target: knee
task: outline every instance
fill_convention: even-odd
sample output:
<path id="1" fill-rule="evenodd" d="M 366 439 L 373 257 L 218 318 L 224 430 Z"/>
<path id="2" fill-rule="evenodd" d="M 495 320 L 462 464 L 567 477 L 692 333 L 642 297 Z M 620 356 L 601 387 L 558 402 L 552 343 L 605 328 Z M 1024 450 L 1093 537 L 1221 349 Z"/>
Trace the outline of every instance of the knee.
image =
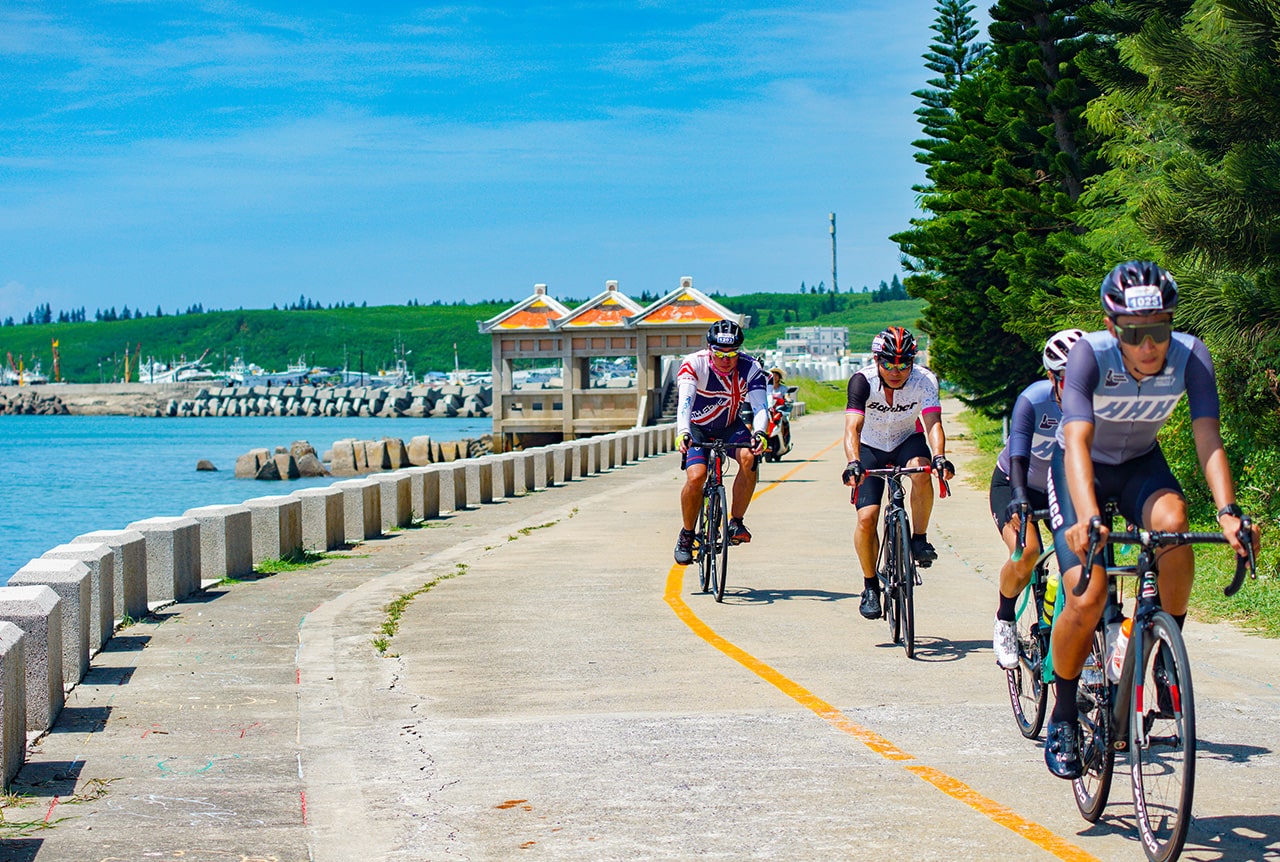
<path id="1" fill-rule="evenodd" d="M 870 506 L 857 510 L 857 527 L 864 532 L 873 532 L 876 530 L 878 518 L 878 507 L 872 507 Z"/>
<path id="2" fill-rule="evenodd" d="M 1153 506 L 1149 518 L 1149 529 L 1160 531 L 1185 531 L 1190 528 L 1186 500 L 1178 495 L 1166 495 Z"/>

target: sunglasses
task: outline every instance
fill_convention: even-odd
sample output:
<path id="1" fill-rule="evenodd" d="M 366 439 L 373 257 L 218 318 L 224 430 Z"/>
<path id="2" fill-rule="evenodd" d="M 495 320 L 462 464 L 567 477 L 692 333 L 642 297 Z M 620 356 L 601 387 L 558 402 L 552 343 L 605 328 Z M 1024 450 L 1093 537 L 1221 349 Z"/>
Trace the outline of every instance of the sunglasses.
<path id="1" fill-rule="evenodd" d="M 735 358 L 739 355 L 737 350 L 722 351 L 713 349 L 712 352 L 713 357 L 720 359 L 730 359 Z"/>
<path id="2" fill-rule="evenodd" d="M 1162 344 L 1170 340 L 1172 331 L 1172 325 L 1169 321 L 1162 323 L 1138 324 L 1122 325 L 1114 324 L 1119 340 L 1124 343 L 1135 346 L 1140 345 L 1146 338 L 1150 338 L 1155 344 Z"/>
<path id="3" fill-rule="evenodd" d="M 913 367 L 913 361 L 907 361 L 899 363 L 890 363 L 880 359 L 879 364 L 882 369 L 892 372 L 899 372 L 908 370 Z"/>

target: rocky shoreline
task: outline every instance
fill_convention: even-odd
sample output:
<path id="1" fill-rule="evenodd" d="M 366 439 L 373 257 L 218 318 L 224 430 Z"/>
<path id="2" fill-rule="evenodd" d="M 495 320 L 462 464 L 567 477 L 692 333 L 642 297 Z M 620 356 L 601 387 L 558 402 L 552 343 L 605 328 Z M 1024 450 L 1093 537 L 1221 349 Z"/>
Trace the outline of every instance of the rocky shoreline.
<path id="1" fill-rule="evenodd" d="M 213 387 L 203 384 L 49 384 L 37 386 L 0 388 L 0 415 L 111 415 L 165 417 L 216 416 L 322 416 L 345 417 L 452 417 L 477 418 L 491 415 L 492 386 L 336 387 L 269 387 L 265 386 Z"/>

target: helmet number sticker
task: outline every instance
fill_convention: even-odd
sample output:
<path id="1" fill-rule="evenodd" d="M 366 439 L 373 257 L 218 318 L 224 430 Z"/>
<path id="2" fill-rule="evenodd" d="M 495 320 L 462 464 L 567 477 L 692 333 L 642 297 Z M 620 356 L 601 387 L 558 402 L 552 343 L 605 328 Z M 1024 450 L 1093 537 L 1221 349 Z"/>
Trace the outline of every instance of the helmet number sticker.
<path id="1" fill-rule="evenodd" d="M 1151 285 L 1139 285 L 1125 288 L 1124 293 L 1126 310 L 1133 311 L 1163 310 L 1163 302 L 1160 287 Z"/>

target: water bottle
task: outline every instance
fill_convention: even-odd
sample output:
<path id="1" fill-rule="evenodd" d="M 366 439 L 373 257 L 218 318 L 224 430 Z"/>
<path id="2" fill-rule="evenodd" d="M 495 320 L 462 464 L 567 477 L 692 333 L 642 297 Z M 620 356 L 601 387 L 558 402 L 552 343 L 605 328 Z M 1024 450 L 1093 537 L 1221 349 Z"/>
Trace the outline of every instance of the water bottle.
<path id="1" fill-rule="evenodd" d="M 1056 599 L 1060 582 L 1060 576 L 1055 572 L 1046 580 L 1041 619 L 1042 626 L 1047 627 L 1051 625 L 1054 615 L 1056 604 Z"/>
<path id="2" fill-rule="evenodd" d="M 1132 618 L 1126 618 L 1121 622 L 1109 624 L 1107 630 L 1108 650 L 1107 675 L 1112 682 L 1119 682 L 1124 663 L 1127 646 L 1132 627 Z M 1114 638 L 1112 633 L 1114 627 Z"/>

